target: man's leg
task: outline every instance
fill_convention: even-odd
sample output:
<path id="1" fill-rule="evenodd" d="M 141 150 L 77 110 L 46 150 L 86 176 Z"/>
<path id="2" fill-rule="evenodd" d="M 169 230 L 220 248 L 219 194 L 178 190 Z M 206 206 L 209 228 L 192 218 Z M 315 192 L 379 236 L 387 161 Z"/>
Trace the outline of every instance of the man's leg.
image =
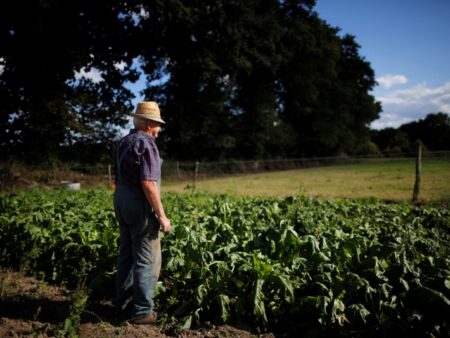
<path id="1" fill-rule="evenodd" d="M 127 306 L 132 305 L 132 292 L 133 280 L 132 269 L 133 265 L 132 244 L 130 229 L 129 230 L 130 225 L 127 221 L 127 201 L 129 201 L 129 194 L 127 189 L 119 186 L 114 193 L 114 205 L 115 215 L 119 225 L 120 236 L 118 245 L 119 247 L 119 253 L 117 261 L 116 290 L 116 295 L 115 304 L 116 310 L 119 314 L 123 315 Z"/>
<path id="2" fill-rule="evenodd" d="M 123 312 L 128 306 L 132 304 L 133 298 L 133 275 L 132 271 L 133 263 L 132 247 L 131 236 L 126 226 L 124 225 L 120 225 L 119 254 L 117 262 L 116 291 L 116 298 L 115 305 L 118 312 Z"/>
<path id="3" fill-rule="evenodd" d="M 159 276 L 161 265 L 161 253 L 159 233 L 159 224 L 154 215 L 147 213 L 143 228 L 141 232 L 132 233 L 132 249 L 134 261 L 133 271 L 134 291 L 133 299 L 134 301 L 134 317 L 140 317 L 154 313 L 154 307 L 153 296 Z"/>

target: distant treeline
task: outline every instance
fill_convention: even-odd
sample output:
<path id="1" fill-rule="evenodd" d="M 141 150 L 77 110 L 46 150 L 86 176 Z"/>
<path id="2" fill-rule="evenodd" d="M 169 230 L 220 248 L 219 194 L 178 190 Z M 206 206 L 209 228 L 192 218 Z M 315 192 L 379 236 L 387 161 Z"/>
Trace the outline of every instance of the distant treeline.
<path id="1" fill-rule="evenodd" d="M 289 1 L 259 0 L 166 1 L 162 0 L 76 1 L 5 0 L 0 15 L 0 151 L 7 158 L 30 162 L 58 161 L 109 162 L 121 128 L 128 122 L 125 113 L 133 110 L 129 85 L 143 74 L 147 82 L 143 92 L 146 100 L 158 101 L 167 124 L 159 141 L 162 156 L 167 159 L 198 161 L 237 159 L 289 158 L 367 153 L 374 150 L 369 124 L 378 118 L 381 106 L 370 93 L 376 84 L 374 73 L 369 63 L 359 53 L 360 47 L 353 36 L 339 34 L 339 28 L 330 26 L 314 10 L 316 0 Z M 380 133 L 372 137 L 389 138 Z M 379 149 L 386 147 L 376 139 Z"/>
<path id="2" fill-rule="evenodd" d="M 417 147 L 417 141 L 421 140 L 426 149 L 435 151 L 446 150 L 450 150 L 450 116 L 443 113 L 430 113 L 423 119 L 404 124 L 397 128 L 387 128 L 379 130 L 372 130 L 371 137 L 374 144 L 372 152 L 379 152 L 389 154 L 414 152 Z"/>

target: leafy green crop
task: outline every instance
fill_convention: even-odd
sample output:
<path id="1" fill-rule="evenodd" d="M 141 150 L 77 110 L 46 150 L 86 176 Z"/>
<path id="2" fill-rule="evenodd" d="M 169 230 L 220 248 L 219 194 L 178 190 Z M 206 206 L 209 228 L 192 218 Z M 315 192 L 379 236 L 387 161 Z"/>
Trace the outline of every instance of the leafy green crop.
<path id="1" fill-rule="evenodd" d="M 165 321 L 175 321 L 182 327 L 191 327 L 206 321 L 237 324 L 259 329 L 305 336 L 349 336 L 380 337 L 393 335 L 421 337 L 429 335 L 442 336 L 448 335 L 450 312 L 450 212 L 445 209 L 379 202 L 323 201 L 303 197 L 277 198 L 241 198 L 226 196 L 165 194 L 164 199 L 166 211 L 173 223 L 173 231 L 163 237 L 163 268 L 155 299 Z M 0 195 L 0 265 L 28 269 L 31 273 L 40 274 L 51 280 L 75 285 L 82 276 L 87 279 L 95 295 L 102 296 L 107 292 L 112 296 L 118 232 L 112 208 L 112 195 L 107 190 L 77 192 L 55 191 L 38 191 Z"/>
<path id="2" fill-rule="evenodd" d="M 103 274 L 114 265 L 117 245 L 117 235 L 114 213 L 111 207 L 112 198 L 108 192 L 91 190 L 76 194 L 71 194 L 64 191 L 34 191 L 16 194 L 4 194 L 0 196 L 0 258 L 0 264 L 24 269 L 43 276 L 54 282 L 63 282 L 73 286 L 77 284 L 81 276 L 97 274 Z"/>

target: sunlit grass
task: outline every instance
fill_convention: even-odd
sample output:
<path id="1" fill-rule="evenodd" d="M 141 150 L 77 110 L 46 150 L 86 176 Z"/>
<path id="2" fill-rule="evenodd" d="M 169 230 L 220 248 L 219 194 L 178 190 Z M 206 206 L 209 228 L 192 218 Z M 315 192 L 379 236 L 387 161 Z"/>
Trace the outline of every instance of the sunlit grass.
<path id="1" fill-rule="evenodd" d="M 200 180 L 196 182 L 195 191 L 202 192 L 222 193 L 240 195 L 265 196 L 285 196 L 302 194 L 313 197 L 338 198 L 377 198 L 385 200 L 402 201 L 411 200 L 415 177 L 415 159 L 396 159 L 366 160 L 360 163 L 312 168 L 266 173 L 242 175 Z M 422 165 L 421 189 L 419 199 L 424 202 L 450 202 L 450 159 L 424 159 Z M 193 182 L 163 182 L 163 191 L 183 192 L 188 191 L 187 186 Z"/>

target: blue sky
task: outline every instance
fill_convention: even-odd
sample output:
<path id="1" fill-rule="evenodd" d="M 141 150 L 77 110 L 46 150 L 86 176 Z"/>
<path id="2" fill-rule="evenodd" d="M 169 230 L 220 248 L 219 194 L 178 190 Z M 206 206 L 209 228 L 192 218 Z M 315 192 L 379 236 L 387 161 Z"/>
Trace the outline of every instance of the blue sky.
<path id="1" fill-rule="evenodd" d="M 440 111 L 450 114 L 450 0 L 347 0 L 317 0 L 316 13 L 332 26 L 341 28 L 341 34 L 352 34 L 361 46 L 360 53 L 373 67 L 379 85 L 373 90 L 373 95 L 382 103 L 383 109 L 379 119 L 371 124 L 372 128 L 396 127 L 403 123 L 425 117 L 428 113 Z"/>

